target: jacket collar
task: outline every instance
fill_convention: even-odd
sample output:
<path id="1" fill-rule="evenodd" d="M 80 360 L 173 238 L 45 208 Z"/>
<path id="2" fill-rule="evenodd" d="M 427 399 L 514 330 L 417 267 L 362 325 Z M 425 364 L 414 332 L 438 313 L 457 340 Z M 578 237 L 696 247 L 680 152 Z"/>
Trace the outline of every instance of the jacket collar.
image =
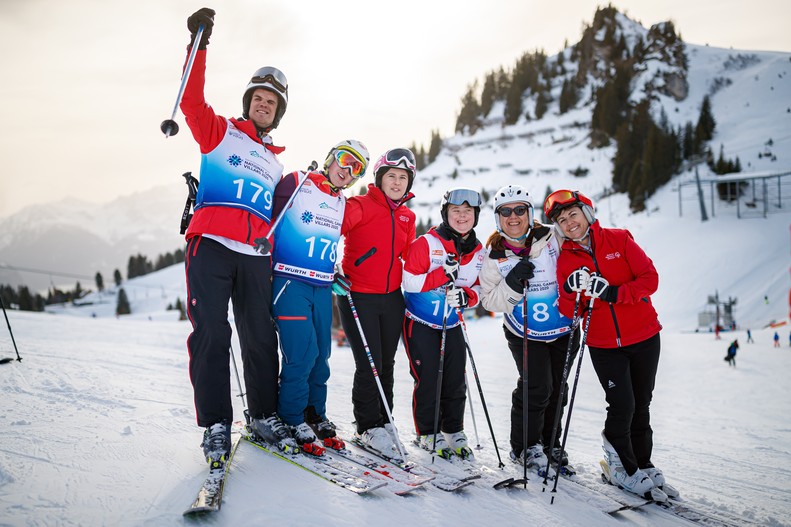
<path id="1" fill-rule="evenodd" d="M 275 146 L 272 142 L 271 136 L 267 134 L 262 137 L 259 137 L 255 124 L 250 120 L 231 118 L 230 121 L 239 129 L 255 141 L 263 145 L 263 146 L 274 154 L 277 155 L 285 151 L 285 146 Z"/>

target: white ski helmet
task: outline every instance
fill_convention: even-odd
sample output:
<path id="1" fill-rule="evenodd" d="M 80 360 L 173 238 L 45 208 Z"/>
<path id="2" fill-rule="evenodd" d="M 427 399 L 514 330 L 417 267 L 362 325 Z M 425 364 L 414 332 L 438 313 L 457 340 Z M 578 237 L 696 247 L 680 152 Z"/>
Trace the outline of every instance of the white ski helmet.
<path id="1" fill-rule="evenodd" d="M 278 103 L 274 119 L 269 129 L 273 129 L 277 127 L 286 110 L 288 103 L 288 82 L 286 76 L 278 68 L 268 66 L 260 68 L 254 73 L 243 94 L 243 108 L 242 117 L 249 120 L 249 110 L 252 99 L 253 92 L 259 88 L 265 89 L 274 93 L 278 98 Z"/>
<path id="2" fill-rule="evenodd" d="M 530 200 L 528 192 L 524 187 L 517 185 L 508 185 L 497 190 L 494 196 L 494 210 L 496 227 L 499 234 L 508 239 L 515 242 L 520 242 L 526 238 L 533 226 L 534 216 L 533 206 Z M 500 223 L 501 219 L 499 212 L 500 207 L 508 203 L 523 203 L 527 208 L 527 222 L 528 228 L 525 234 L 518 238 L 513 238 L 504 233 Z"/>
<path id="3" fill-rule="evenodd" d="M 358 160 L 362 163 L 362 172 L 356 176 L 353 175 L 351 182 L 343 188 L 349 188 L 364 176 L 370 160 L 369 151 L 362 142 L 355 140 L 343 140 L 331 148 L 326 157 L 323 165 L 325 174 L 335 158 L 337 151 L 345 151 L 350 153 Z"/>

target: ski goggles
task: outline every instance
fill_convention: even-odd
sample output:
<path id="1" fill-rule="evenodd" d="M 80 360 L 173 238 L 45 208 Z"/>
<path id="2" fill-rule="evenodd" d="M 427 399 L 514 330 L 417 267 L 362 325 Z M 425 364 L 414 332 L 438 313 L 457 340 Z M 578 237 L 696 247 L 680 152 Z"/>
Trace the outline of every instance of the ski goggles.
<path id="1" fill-rule="evenodd" d="M 500 216 L 505 217 L 510 217 L 512 213 L 520 217 L 525 215 L 528 211 L 528 206 L 524 205 L 513 207 L 500 207 L 497 212 Z"/>
<path id="2" fill-rule="evenodd" d="M 365 173 L 365 164 L 363 163 L 355 156 L 350 152 L 343 150 L 335 150 L 335 158 L 339 166 L 343 169 L 349 169 L 352 177 L 359 178 Z"/>
<path id="3" fill-rule="evenodd" d="M 459 206 L 465 203 L 472 207 L 480 207 L 482 203 L 482 199 L 479 193 L 470 189 L 454 189 L 446 192 L 443 201 L 448 204 Z"/>
<path id="4" fill-rule="evenodd" d="M 386 151 L 384 158 L 384 165 L 394 167 L 402 167 L 414 171 L 416 168 L 416 161 L 414 155 L 411 150 L 402 148 Z"/>
<path id="5" fill-rule="evenodd" d="M 288 90 L 288 82 L 286 76 L 279 69 L 272 67 L 265 67 L 258 70 L 256 76 L 251 79 L 251 85 L 270 84 L 279 91 L 286 94 Z"/>
<path id="6" fill-rule="evenodd" d="M 591 200 L 577 191 L 565 190 L 559 190 L 550 194 L 546 199 L 544 205 L 544 212 L 546 217 L 551 219 L 562 209 L 575 204 L 583 205 L 587 205 L 593 208 L 593 204 Z"/>

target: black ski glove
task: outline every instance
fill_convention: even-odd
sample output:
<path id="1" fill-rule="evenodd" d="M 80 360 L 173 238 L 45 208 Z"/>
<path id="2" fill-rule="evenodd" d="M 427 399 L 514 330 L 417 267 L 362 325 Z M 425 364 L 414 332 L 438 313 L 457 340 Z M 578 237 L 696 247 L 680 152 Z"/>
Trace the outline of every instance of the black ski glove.
<path id="1" fill-rule="evenodd" d="M 212 32 L 215 12 L 212 8 L 201 8 L 190 16 L 187 21 L 187 25 L 191 35 L 191 45 L 193 44 L 200 25 L 204 25 L 204 30 L 199 45 L 198 49 L 203 50 L 209 43 L 209 38 Z"/>
<path id="2" fill-rule="evenodd" d="M 617 301 L 618 293 L 618 286 L 610 286 L 605 287 L 604 291 L 600 294 L 599 298 L 605 302 L 614 303 Z"/>
<path id="3" fill-rule="evenodd" d="M 529 285 L 529 280 L 533 278 L 535 265 L 526 258 L 522 258 L 507 275 L 505 279 L 507 285 L 516 292 L 523 293 L 523 288 Z"/>

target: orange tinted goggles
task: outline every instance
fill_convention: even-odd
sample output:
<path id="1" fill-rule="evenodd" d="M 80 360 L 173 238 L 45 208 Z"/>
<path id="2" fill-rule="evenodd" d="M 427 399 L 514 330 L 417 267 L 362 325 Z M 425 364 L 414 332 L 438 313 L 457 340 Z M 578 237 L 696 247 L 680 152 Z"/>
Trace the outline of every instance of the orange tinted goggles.
<path id="1" fill-rule="evenodd" d="M 348 168 L 353 177 L 361 177 L 365 170 L 364 164 L 350 152 L 342 150 L 338 150 L 335 154 L 336 161 L 340 167 L 345 169 Z"/>
<path id="2" fill-rule="evenodd" d="M 554 212 L 566 205 L 580 202 L 590 204 L 586 198 L 575 191 L 567 190 L 559 190 L 550 194 L 546 199 L 544 205 L 544 212 L 547 218 L 552 218 Z"/>

